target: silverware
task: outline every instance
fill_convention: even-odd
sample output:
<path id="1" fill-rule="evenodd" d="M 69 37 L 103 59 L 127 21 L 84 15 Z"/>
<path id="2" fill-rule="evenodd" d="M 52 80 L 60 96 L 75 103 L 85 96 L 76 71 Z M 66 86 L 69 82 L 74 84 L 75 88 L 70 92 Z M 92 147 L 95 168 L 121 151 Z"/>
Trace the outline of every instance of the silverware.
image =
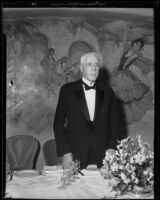
<path id="1" fill-rule="evenodd" d="M 83 176 L 85 175 L 79 170 L 78 169 L 78 173 L 79 173 Z"/>

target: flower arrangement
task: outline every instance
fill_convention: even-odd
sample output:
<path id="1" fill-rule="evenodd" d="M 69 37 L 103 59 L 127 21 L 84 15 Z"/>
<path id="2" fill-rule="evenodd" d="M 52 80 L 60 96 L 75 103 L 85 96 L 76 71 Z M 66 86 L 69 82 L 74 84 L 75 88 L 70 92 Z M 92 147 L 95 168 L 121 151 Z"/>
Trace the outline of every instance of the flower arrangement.
<path id="1" fill-rule="evenodd" d="M 154 181 L 154 176 L 153 172 L 154 168 L 154 153 L 149 150 L 150 146 L 148 143 L 143 143 L 141 140 L 141 136 L 137 134 L 136 138 L 133 138 L 129 137 L 120 141 L 118 141 L 117 150 L 110 149 L 106 151 L 106 153 L 105 157 L 103 161 L 103 173 L 104 177 L 107 176 L 110 178 L 110 181 L 113 189 L 120 193 L 121 193 L 125 192 L 130 187 L 132 191 L 136 186 L 140 186 L 144 188 L 148 186 L 149 186 L 153 187 Z"/>

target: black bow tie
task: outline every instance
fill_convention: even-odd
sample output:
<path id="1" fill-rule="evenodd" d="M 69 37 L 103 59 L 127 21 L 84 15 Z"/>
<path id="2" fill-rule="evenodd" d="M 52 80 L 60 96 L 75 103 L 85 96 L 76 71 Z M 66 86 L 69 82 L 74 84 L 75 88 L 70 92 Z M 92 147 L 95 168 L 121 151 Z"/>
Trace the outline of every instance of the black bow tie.
<path id="1" fill-rule="evenodd" d="M 96 89 L 96 84 L 92 85 L 94 86 L 89 86 L 85 83 L 82 81 L 83 86 L 84 84 L 85 90 Z"/>

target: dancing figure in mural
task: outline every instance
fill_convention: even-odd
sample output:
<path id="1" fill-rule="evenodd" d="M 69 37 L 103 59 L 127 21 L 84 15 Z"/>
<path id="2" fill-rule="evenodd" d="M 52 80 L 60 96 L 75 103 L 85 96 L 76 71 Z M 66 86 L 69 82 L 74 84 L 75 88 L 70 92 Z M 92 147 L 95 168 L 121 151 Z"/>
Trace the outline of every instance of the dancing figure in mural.
<path id="1" fill-rule="evenodd" d="M 126 114 L 126 118 L 128 123 L 136 122 L 140 120 L 144 115 L 146 111 L 147 110 L 153 108 L 152 102 L 153 96 L 149 86 L 146 84 L 144 84 L 134 72 L 130 70 L 130 66 L 133 64 L 139 63 L 137 66 L 141 68 L 143 65 L 143 72 L 148 73 L 149 71 L 148 69 L 152 62 L 148 59 L 147 61 L 143 56 L 142 51 L 144 46 L 145 40 L 144 42 L 143 38 L 139 38 L 132 41 L 130 46 L 128 46 L 128 44 L 126 49 L 125 47 L 118 67 L 112 72 L 111 77 L 111 86 L 113 89 L 116 95 L 124 105 L 125 110 Z M 146 71 L 144 66 L 144 65 L 146 65 Z"/>

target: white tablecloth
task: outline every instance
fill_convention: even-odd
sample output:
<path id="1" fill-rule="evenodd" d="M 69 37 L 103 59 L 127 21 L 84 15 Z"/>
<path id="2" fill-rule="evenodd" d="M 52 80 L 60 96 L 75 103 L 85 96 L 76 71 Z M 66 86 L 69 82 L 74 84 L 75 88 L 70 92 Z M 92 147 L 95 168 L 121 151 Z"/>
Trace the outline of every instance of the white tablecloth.
<path id="1" fill-rule="evenodd" d="M 100 174 L 101 173 L 97 170 L 98 171 L 83 170 L 82 173 L 83 172 L 85 176 L 79 176 L 80 178 L 78 179 L 69 186 L 67 186 L 67 189 L 63 190 L 58 190 L 57 187 L 57 175 L 56 171 L 54 171 L 45 175 L 40 175 L 33 178 L 13 176 L 13 177 L 12 181 L 8 182 L 6 185 L 6 197 L 18 198 L 37 199 L 101 199 L 105 196 L 109 197 L 113 196 L 113 192 L 112 194 L 111 189 L 109 186 L 109 181 L 104 179 Z M 135 200 L 135 197 L 131 197 L 126 195 L 127 196 L 119 197 L 117 198 L 124 198 L 128 199 L 129 198 L 134 198 Z M 146 197 L 146 199 L 149 198 L 149 199 L 154 197 L 153 196 L 149 197 Z"/>

